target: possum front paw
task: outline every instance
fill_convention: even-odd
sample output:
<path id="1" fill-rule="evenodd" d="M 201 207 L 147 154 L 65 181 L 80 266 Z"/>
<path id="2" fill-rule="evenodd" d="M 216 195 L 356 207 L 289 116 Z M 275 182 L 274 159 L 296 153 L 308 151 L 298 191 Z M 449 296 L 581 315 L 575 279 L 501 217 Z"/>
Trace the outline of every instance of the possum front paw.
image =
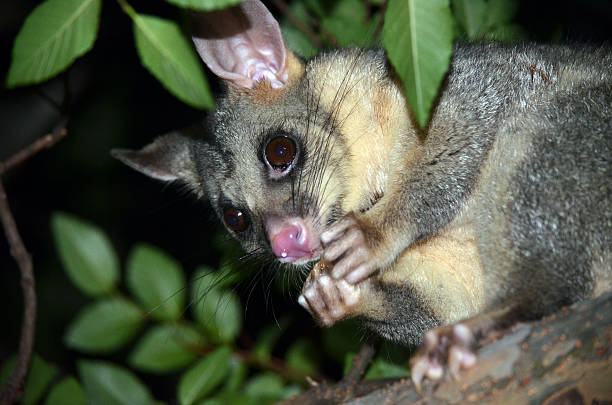
<path id="1" fill-rule="evenodd" d="M 476 361 L 476 356 L 474 352 L 474 348 L 476 343 L 472 332 L 469 327 L 464 324 L 460 323 L 459 324 L 437 328 L 430 330 L 425 334 L 423 345 L 419 351 L 414 355 L 412 360 L 411 375 L 412 381 L 419 390 L 421 382 L 425 377 L 434 380 L 438 380 L 444 375 L 444 366 L 446 365 L 451 376 L 455 378 L 458 374 L 460 370 L 467 369 L 475 365 Z"/>
<path id="2" fill-rule="evenodd" d="M 304 284 L 302 293 L 298 299 L 298 303 L 308 310 L 315 319 L 322 325 L 327 327 L 331 326 L 338 321 L 353 315 L 360 299 L 362 286 L 352 285 L 341 279 L 339 280 L 330 277 L 328 272 L 330 265 L 324 262 L 320 262 L 315 265 Z"/>
<path id="3" fill-rule="evenodd" d="M 334 262 L 334 266 L 331 274 L 334 279 L 344 279 L 350 283 L 355 284 L 367 278 L 380 268 L 372 241 L 377 238 L 370 237 L 369 233 L 365 231 L 366 227 L 351 214 L 349 214 L 334 224 L 327 230 L 321 234 L 321 238 L 324 248 L 322 255 L 322 259 L 329 262 Z"/>

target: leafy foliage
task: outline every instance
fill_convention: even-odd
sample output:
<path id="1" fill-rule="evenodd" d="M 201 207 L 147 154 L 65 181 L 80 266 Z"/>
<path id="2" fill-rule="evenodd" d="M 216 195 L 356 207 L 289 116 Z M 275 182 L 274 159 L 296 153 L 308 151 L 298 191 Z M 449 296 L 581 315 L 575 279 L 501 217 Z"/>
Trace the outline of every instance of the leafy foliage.
<path id="1" fill-rule="evenodd" d="M 189 326 L 177 324 L 178 325 L 166 323 L 154 326 L 142 337 L 132 352 L 129 358 L 129 362 L 131 366 L 139 370 L 155 373 L 165 373 L 177 370 L 183 368 L 196 360 L 197 354 L 205 345 L 205 340 L 196 330 Z"/>
<path id="2" fill-rule="evenodd" d="M 74 60 L 88 51 L 93 45 L 97 35 L 102 0 L 46 0 L 33 10 L 26 20 L 15 41 L 12 61 L 7 80 L 7 86 L 12 87 L 42 82 L 62 71 L 72 64 Z"/>
<path id="3" fill-rule="evenodd" d="M 209 394 L 213 390 L 224 380 L 228 372 L 231 353 L 227 347 L 221 346 L 213 352 L 209 354 L 186 372 L 179 381 L 178 390 L 178 398 L 181 405 L 190 405 Z"/>
<path id="4" fill-rule="evenodd" d="M 63 405 L 67 404 L 78 405 L 87 405 L 87 399 L 81 386 L 77 380 L 73 377 L 66 377 L 56 385 L 49 394 L 45 402 L 45 405 Z"/>
<path id="5" fill-rule="evenodd" d="M 407 98 L 420 126 L 424 127 L 426 123 L 433 103 L 450 61 L 453 40 L 452 19 L 448 0 L 390 0 L 387 9 L 383 31 L 383 42 L 388 53 L 389 58 L 404 83 Z"/>
<path id="6" fill-rule="evenodd" d="M 207 82 L 200 64 L 191 44 L 184 36 L 175 22 L 152 16 L 136 14 L 132 15 L 136 47 L 143 64 L 167 89 L 184 102 L 196 108 L 211 109 L 214 104 Z"/>
<path id="7" fill-rule="evenodd" d="M 127 267 L 127 284 L 132 294 L 136 296 L 140 304 L 149 311 L 154 318 L 162 320 L 177 320 L 181 315 L 185 302 L 185 280 L 180 264 L 157 248 L 142 244 L 135 247 L 128 258 Z"/>
<path id="8" fill-rule="evenodd" d="M 452 4 L 455 15 L 456 21 L 468 40 L 483 40 L 516 41 L 522 39 L 523 32 L 518 25 L 511 23 L 518 9 L 518 4 L 516 0 L 453 0 Z"/>
<path id="9" fill-rule="evenodd" d="M 124 368 L 110 363 L 99 361 L 87 361 L 83 360 L 78 364 L 79 374 L 83 382 L 85 392 L 89 401 L 93 405 L 146 405 L 152 403 L 152 398 L 150 393 L 146 386 L 134 375 L 129 371 Z"/>
<path id="10" fill-rule="evenodd" d="M 90 353 L 101 353 L 110 352 L 122 346 L 127 342 L 137 333 L 144 323 L 144 314 L 138 307 L 128 300 L 121 298 L 111 298 L 98 301 L 83 309 L 69 327 L 65 338 L 66 346 Z"/>
<path id="11" fill-rule="evenodd" d="M 57 249 L 67 274 L 73 283 L 83 292 L 92 296 L 98 296 L 111 293 L 115 287 L 118 278 L 119 270 L 118 260 L 107 236 L 99 229 L 70 215 L 62 213 L 56 213 L 52 218 L 51 226 Z"/>
<path id="12" fill-rule="evenodd" d="M 166 0 L 166 1 L 180 7 L 197 10 L 208 11 L 225 8 L 239 4 L 243 0 Z"/>

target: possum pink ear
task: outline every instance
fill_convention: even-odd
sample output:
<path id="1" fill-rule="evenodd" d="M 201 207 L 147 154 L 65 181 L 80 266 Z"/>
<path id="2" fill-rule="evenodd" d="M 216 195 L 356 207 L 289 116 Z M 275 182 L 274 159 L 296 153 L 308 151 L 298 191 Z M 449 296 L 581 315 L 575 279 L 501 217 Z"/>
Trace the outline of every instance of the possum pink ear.
<path id="1" fill-rule="evenodd" d="M 277 22 L 263 4 L 258 0 L 246 0 L 237 6 L 214 12 L 196 14 L 193 36 L 193 40 L 202 59 L 216 75 L 241 87 L 250 88 L 257 82 L 265 79 L 269 81 L 274 88 L 281 88 L 288 80 L 287 53 L 279 26 Z"/>

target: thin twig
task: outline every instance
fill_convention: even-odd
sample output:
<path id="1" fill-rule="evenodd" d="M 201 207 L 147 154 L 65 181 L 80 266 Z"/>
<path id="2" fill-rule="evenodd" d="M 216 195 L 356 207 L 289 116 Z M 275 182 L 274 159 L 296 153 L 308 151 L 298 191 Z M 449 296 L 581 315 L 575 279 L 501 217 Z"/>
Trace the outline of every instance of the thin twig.
<path id="1" fill-rule="evenodd" d="M 10 405 L 17 401 L 23 394 L 23 385 L 29 366 L 31 358 L 35 332 L 36 312 L 36 304 L 35 281 L 32 260 L 22 240 L 12 213 L 1 177 L 7 170 L 20 164 L 42 150 L 51 147 L 67 134 L 66 128 L 67 116 L 63 116 L 51 133 L 44 136 L 13 155 L 5 162 L 0 162 L 0 217 L 10 248 L 11 253 L 18 265 L 21 273 L 21 284 L 23 292 L 24 308 L 24 315 L 18 352 L 13 370 L 0 391 L 0 405 Z"/>
<path id="2" fill-rule="evenodd" d="M 350 370 L 342 380 L 340 384 L 345 385 L 353 385 L 360 381 L 362 377 L 373 358 L 376 352 L 375 347 L 368 343 L 364 343 L 361 348 L 359 353 L 354 357 L 352 361 Z"/>
<path id="3" fill-rule="evenodd" d="M 375 39 L 375 38 L 379 37 L 380 33 L 382 30 L 384 24 L 386 9 L 388 4 L 388 0 L 385 0 L 381 6 L 380 9 L 380 13 L 381 17 L 372 35 L 371 39 Z"/>
<path id="4" fill-rule="evenodd" d="M 321 48 L 321 42 L 317 34 L 306 24 L 299 20 L 291 10 L 287 4 L 282 0 L 272 0 L 272 2 L 287 19 L 299 30 L 308 37 L 308 38 L 317 48 Z"/>
<path id="5" fill-rule="evenodd" d="M 14 367 L 8 379 L 0 392 L 0 405 L 11 404 L 18 400 L 23 394 L 23 384 L 29 365 L 32 353 L 34 338 L 36 315 L 36 305 L 35 282 L 31 257 L 25 247 L 18 231 L 15 221 L 11 212 L 4 186 L 0 177 L 0 219 L 3 225 L 6 236 L 10 246 L 11 253 L 20 268 L 24 305 L 24 318 L 21 331 L 21 337 L 19 345 L 19 350 Z"/>
<path id="6" fill-rule="evenodd" d="M 51 147 L 65 136 L 68 134 L 65 126 L 67 122 L 67 117 L 63 117 L 54 128 L 52 132 L 38 139 L 12 156 L 5 162 L 0 162 L 0 175 L 6 171 L 22 163 L 43 149 Z"/>

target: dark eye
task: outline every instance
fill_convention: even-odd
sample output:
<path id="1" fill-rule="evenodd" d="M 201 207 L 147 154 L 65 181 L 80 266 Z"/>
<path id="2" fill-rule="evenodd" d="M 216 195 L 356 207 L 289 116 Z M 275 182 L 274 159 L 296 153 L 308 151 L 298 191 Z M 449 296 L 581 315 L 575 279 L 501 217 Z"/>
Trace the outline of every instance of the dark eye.
<path id="1" fill-rule="evenodd" d="M 279 136 L 270 140 L 265 148 L 265 159 L 269 166 L 275 171 L 282 172 L 286 171 L 291 165 L 295 158 L 297 149 L 295 143 L 291 138 L 284 136 Z"/>
<path id="2" fill-rule="evenodd" d="M 223 214 L 224 220 L 227 226 L 232 230 L 236 232 L 240 232 L 245 230 L 248 225 L 248 220 L 246 215 L 241 211 L 234 208 L 225 208 Z"/>

